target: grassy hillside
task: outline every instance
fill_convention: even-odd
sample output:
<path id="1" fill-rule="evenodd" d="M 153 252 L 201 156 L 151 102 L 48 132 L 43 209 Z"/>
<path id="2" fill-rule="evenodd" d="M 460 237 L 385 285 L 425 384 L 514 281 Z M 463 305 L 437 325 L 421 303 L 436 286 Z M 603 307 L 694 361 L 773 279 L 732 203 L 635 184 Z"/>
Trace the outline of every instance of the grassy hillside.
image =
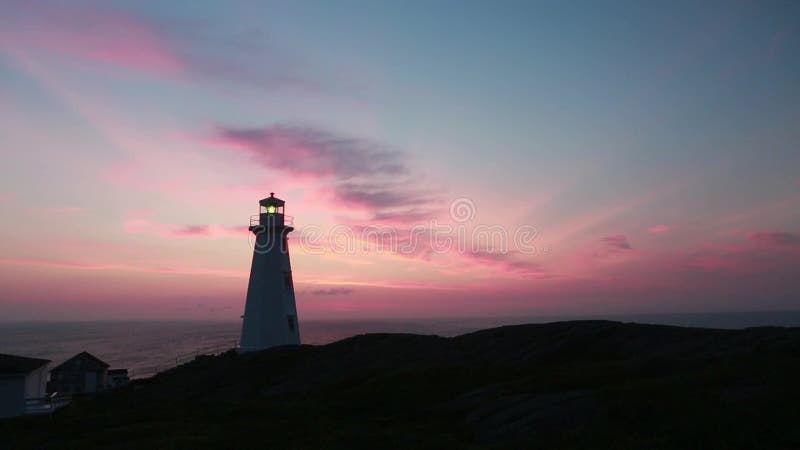
<path id="1" fill-rule="evenodd" d="M 494 448 L 800 448 L 800 329 L 758 328 L 743 330 L 711 330 L 597 321 L 580 321 L 495 328 L 453 338 L 400 334 L 375 334 L 359 336 L 324 346 L 283 347 L 246 355 L 229 354 L 201 359 L 103 396 L 79 400 L 59 412 L 52 422 L 46 418 L 20 418 L 0 423 L 0 448 L 152 448 L 397 449 Z"/>

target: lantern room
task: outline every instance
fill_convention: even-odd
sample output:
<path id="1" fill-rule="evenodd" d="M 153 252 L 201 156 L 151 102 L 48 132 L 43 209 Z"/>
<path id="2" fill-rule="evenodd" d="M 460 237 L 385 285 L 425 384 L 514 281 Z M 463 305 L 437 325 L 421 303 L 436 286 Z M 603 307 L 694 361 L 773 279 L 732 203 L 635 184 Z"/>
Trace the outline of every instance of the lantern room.
<path id="1" fill-rule="evenodd" d="M 274 192 L 270 192 L 270 197 L 259 200 L 260 209 L 259 214 L 251 217 L 250 230 L 256 232 L 263 231 L 266 229 L 276 229 L 291 228 L 292 222 L 292 217 L 284 214 L 285 201 L 276 197 Z"/>
<path id="2" fill-rule="evenodd" d="M 261 214 L 279 214 L 283 215 L 284 211 L 285 201 L 275 197 L 274 192 L 270 192 L 270 197 L 263 199 L 259 201 Z"/>

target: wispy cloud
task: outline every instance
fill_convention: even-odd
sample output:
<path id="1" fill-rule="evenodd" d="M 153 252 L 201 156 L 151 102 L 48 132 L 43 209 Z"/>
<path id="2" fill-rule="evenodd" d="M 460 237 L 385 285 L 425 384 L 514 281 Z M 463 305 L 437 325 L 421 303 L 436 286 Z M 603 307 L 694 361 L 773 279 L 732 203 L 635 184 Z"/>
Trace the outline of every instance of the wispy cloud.
<path id="1" fill-rule="evenodd" d="M 212 224 L 194 225 L 186 225 L 168 224 L 160 222 L 155 219 L 153 211 L 130 211 L 126 213 L 122 226 L 123 231 L 128 234 L 150 234 L 164 237 L 187 238 L 214 238 L 234 236 L 232 237 L 240 237 L 247 236 L 248 230 L 247 226 L 228 226 Z"/>
<path id="2" fill-rule="evenodd" d="M 188 237 L 197 236 L 207 237 L 211 236 L 212 232 L 212 228 L 208 225 L 188 225 L 172 230 L 170 234 L 174 236 L 184 236 Z"/>
<path id="3" fill-rule="evenodd" d="M 26 266 L 48 267 L 80 270 L 103 271 L 123 271 L 153 273 L 185 275 L 194 275 L 245 278 L 248 276 L 248 272 L 220 269 L 216 269 L 160 265 L 156 266 L 152 265 L 138 265 L 108 262 L 92 262 L 52 260 L 0 258 L 0 264 L 8 264 Z"/>
<path id="4" fill-rule="evenodd" d="M 586 248 L 579 251 L 574 257 L 576 262 L 581 265 L 589 267 L 593 267 L 602 261 L 616 261 L 624 254 L 633 257 L 634 249 L 627 236 L 620 234 L 612 235 L 604 236 L 595 241 L 590 242 Z"/>
<path id="5" fill-rule="evenodd" d="M 4 43 L 1 47 L 30 48 L 46 51 L 67 57 L 93 61 L 155 74 L 174 76 L 186 70 L 185 64 L 175 55 L 166 39 L 152 26 L 145 21 L 131 14 L 102 5 L 60 5 L 49 2 L 19 2 L 11 1 L 1 10 L 6 19 L 1 21 L 3 30 L 0 34 Z"/>
<path id="6" fill-rule="evenodd" d="M 189 225 L 185 226 L 171 227 L 167 234 L 170 237 L 202 237 L 215 239 L 221 237 L 235 237 L 240 238 L 248 236 L 249 231 L 247 226 L 234 226 L 212 225 Z"/>
<path id="7" fill-rule="evenodd" d="M 662 224 L 658 224 L 660 225 L 655 225 L 648 228 L 648 231 L 651 233 L 658 234 L 667 232 L 674 229 L 675 227 L 670 225 Z"/>
<path id="8" fill-rule="evenodd" d="M 349 288 L 332 288 L 328 289 L 320 289 L 311 291 L 311 295 L 320 296 L 329 296 L 346 295 L 351 294 L 355 291 Z"/>
<path id="9" fill-rule="evenodd" d="M 293 174 L 323 176 L 331 175 L 344 179 L 351 179 L 366 173 L 390 176 L 407 173 L 408 169 L 402 164 L 400 153 L 361 139 L 341 136 L 328 132 L 308 127 L 299 127 L 279 125 L 273 125 L 260 128 L 237 128 L 219 127 L 217 136 L 221 141 L 232 145 L 250 153 L 256 161 L 272 169 L 284 170 Z"/>
<path id="10" fill-rule="evenodd" d="M 547 240 L 551 245 L 555 246 L 568 241 L 580 233 L 584 233 L 612 220 L 647 202 L 651 201 L 660 191 L 653 192 L 640 195 L 635 198 L 620 203 L 610 207 L 603 207 L 587 213 L 579 217 L 571 219 L 564 224 L 557 227 L 552 234 L 547 235 Z"/>
<path id="11" fill-rule="evenodd" d="M 302 64 L 297 57 L 272 47 L 262 31 L 253 29 L 227 30 L 225 34 L 215 32 L 214 27 L 185 22 L 168 22 L 104 2 L 81 2 L 13 1 L 0 3 L 0 50 L 19 52 L 35 51 L 39 54 L 61 58 L 62 62 L 79 62 L 85 66 L 87 62 L 166 79 L 199 79 L 269 89 L 293 87 L 317 91 L 323 87 L 302 74 Z"/>
<path id="12" fill-rule="evenodd" d="M 517 252 L 468 251 L 460 254 L 462 262 L 464 261 L 475 264 L 481 267 L 489 269 L 495 274 L 508 275 L 517 278 L 544 278 L 550 276 L 543 269 L 541 265 L 528 259 Z"/>
<path id="13" fill-rule="evenodd" d="M 775 231 L 758 231 L 745 234 L 748 240 L 762 244 L 776 246 L 791 246 L 800 245 L 800 234 L 796 233 Z"/>
<path id="14" fill-rule="evenodd" d="M 621 251 L 633 249 L 626 236 L 622 235 L 611 235 L 609 236 L 605 236 L 600 239 L 601 242 L 605 244 L 608 248 Z"/>
<path id="15" fill-rule="evenodd" d="M 793 246 L 800 244 L 800 240 L 794 240 L 796 236 L 788 239 L 782 236 L 778 237 L 766 234 L 760 234 L 754 241 L 761 245 L 725 245 L 717 243 L 707 244 L 686 254 L 685 266 L 700 268 L 706 271 L 747 274 L 762 274 L 769 271 L 776 273 L 784 271 L 788 268 L 796 267 L 799 262 L 800 252 Z"/>
<path id="16" fill-rule="evenodd" d="M 800 202 L 800 195 L 794 194 L 789 196 L 775 200 L 759 204 L 749 209 L 740 211 L 724 216 L 717 221 L 719 226 L 728 226 L 738 224 L 742 224 L 762 218 L 766 216 L 773 216 L 785 214 L 789 212 L 796 211 Z"/>
<path id="17" fill-rule="evenodd" d="M 271 125 L 260 128 L 245 128 L 219 127 L 211 142 L 246 153 L 256 162 L 266 168 L 298 176 L 305 176 L 324 184 L 317 192 L 331 203 L 368 212 L 374 220 L 387 221 L 392 219 L 402 222 L 410 216 L 417 218 L 430 217 L 436 207 L 442 204 L 441 193 L 434 189 L 420 186 L 411 179 L 425 179 L 406 163 L 406 155 L 402 152 L 368 140 L 345 136 L 316 128 L 280 125 Z"/>

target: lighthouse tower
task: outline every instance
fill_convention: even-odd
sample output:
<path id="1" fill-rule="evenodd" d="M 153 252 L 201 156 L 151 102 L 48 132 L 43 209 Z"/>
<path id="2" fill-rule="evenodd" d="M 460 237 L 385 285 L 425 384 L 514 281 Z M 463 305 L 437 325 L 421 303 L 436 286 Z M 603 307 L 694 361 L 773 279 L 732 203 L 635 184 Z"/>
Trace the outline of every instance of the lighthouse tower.
<path id="1" fill-rule="evenodd" d="M 284 201 L 270 193 L 270 197 L 260 200 L 260 214 L 252 217 L 249 229 L 256 236 L 239 349 L 244 352 L 260 350 L 275 346 L 300 343 L 300 339 L 291 269 L 287 243 L 288 232 L 293 231 L 292 218 L 284 215 Z"/>

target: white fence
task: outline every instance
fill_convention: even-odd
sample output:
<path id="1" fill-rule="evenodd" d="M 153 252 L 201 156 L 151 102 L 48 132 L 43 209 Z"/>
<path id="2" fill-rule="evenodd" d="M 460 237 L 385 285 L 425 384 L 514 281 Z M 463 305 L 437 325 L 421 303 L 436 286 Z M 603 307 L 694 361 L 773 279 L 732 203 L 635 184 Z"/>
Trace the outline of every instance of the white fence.
<path id="1" fill-rule="evenodd" d="M 37 415 L 52 414 L 57 409 L 69 404 L 71 400 L 71 396 L 68 394 L 53 393 L 45 397 L 37 398 L 29 398 L 25 400 L 25 407 L 24 414 L 29 415 Z"/>
<path id="2" fill-rule="evenodd" d="M 131 379 L 138 378 L 144 378 L 152 376 L 160 372 L 168 370 L 178 366 L 192 361 L 199 356 L 212 356 L 221 354 L 237 347 L 239 341 L 233 341 L 210 347 L 199 348 L 194 351 L 178 355 L 160 364 L 156 365 L 129 369 L 128 375 Z"/>

